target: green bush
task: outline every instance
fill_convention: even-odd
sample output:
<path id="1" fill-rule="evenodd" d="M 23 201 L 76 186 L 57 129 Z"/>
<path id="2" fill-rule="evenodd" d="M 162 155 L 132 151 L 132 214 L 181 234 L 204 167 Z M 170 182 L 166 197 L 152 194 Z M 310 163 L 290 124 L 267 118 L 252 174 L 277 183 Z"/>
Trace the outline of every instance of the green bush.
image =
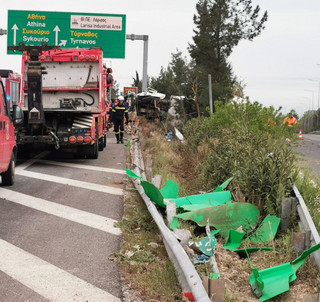
<path id="1" fill-rule="evenodd" d="M 272 107 L 266 108 L 259 104 L 247 102 L 239 104 L 232 102 L 225 105 L 216 105 L 216 112 L 208 118 L 193 120 L 186 124 L 183 130 L 194 156 L 198 158 L 197 165 L 198 172 L 197 180 L 202 189 L 208 190 L 213 188 L 228 178 L 232 176 L 233 180 L 230 185 L 235 201 L 246 201 L 257 205 L 262 213 L 279 215 L 281 198 L 291 193 L 293 175 L 292 174 L 295 158 L 290 145 L 284 141 L 287 137 L 292 139 L 293 128 L 286 127 L 282 125 L 283 116 Z"/>

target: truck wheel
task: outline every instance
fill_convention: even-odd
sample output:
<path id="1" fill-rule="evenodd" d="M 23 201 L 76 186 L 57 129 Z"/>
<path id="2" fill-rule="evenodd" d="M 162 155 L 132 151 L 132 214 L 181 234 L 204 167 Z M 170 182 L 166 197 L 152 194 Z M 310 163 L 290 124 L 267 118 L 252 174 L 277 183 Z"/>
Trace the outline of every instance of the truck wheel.
<path id="1" fill-rule="evenodd" d="M 2 185 L 6 186 L 10 186 L 14 184 L 15 168 L 15 157 L 13 152 L 12 151 L 10 163 L 7 171 L 6 171 L 1 174 L 2 176 Z"/>
<path id="2" fill-rule="evenodd" d="M 99 150 L 99 141 L 97 131 L 96 134 L 96 140 L 94 144 L 89 146 L 86 146 L 86 147 L 88 151 L 86 153 L 86 157 L 89 159 L 96 159 L 98 158 Z"/>
<path id="3" fill-rule="evenodd" d="M 107 142 L 107 136 L 105 133 L 104 138 L 103 144 L 104 148 L 106 148 Z"/>
<path id="4" fill-rule="evenodd" d="M 99 149 L 98 147 L 99 151 L 103 151 L 104 147 L 104 137 L 103 137 L 99 139 L 99 144 L 98 142 L 99 145 Z"/>

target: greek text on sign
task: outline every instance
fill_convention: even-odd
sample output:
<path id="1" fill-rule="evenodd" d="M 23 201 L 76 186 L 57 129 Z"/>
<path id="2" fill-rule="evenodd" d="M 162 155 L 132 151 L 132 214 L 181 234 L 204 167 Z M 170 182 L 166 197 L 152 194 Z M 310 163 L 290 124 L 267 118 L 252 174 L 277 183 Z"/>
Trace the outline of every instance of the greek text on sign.
<path id="1" fill-rule="evenodd" d="M 108 30 L 117 30 L 121 31 L 122 29 L 122 18 L 120 17 L 112 17 L 100 16 L 80 15 L 71 15 L 70 22 L 71 22 L 70 27 L 71 29 L 75 29 Z"/>

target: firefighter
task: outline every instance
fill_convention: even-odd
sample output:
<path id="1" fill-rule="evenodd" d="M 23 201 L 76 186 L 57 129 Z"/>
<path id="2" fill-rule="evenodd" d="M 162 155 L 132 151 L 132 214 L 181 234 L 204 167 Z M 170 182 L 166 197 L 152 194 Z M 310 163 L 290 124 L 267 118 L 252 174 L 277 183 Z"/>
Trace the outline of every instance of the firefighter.
<path id="1" fill-rule="evenodd" d="M 111 121 L 113 122 L 114 126 L 114 130 L 117 141 L 117 144 L 122 143 L 123 143 L 124 127 L 124 117 L 126 120 L 126 125 L 128 125 L 128 119 L 129 121 L 128 114 L 128 108 L 126 104 L 125 105 L 123 96 L 119 96 L 118 98 L 118 102 L 115 102 L 111 109 Z"/>

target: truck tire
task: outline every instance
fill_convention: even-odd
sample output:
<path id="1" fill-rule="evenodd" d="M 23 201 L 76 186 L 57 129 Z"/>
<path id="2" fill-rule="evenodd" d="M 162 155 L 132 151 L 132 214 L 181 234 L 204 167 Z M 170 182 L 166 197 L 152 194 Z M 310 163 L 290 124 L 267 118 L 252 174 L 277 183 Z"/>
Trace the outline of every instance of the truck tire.
<path id="1" fill-rule="evenodd" d="M 99 145 L 99 149 L 98 147 L 99 151 L 103 151 L 104 147 L 104 137 L 103 137 L 99 139 L 99 144 L 98 142 Z"/>
<path id="2" fill-rule="evenodd" d="M 86 153 L 86 157 L 89 159 L 97 159 L 99 154 L 99 143 L 98 134 L 96 130 L 96 140 L 94 144 L 89 146 L 86 146 L 86 148 L 88 148 Z"/>
<path id="3" fill-rule="evenodd" d="M 10 163 L 7 171 L 6 171 L 1 174 L 2 178 L 2 185 L 6 186 L 10 186 L 14 184 L 15 168 L 15 157 L 13 152 L 12 151 Z"/>

